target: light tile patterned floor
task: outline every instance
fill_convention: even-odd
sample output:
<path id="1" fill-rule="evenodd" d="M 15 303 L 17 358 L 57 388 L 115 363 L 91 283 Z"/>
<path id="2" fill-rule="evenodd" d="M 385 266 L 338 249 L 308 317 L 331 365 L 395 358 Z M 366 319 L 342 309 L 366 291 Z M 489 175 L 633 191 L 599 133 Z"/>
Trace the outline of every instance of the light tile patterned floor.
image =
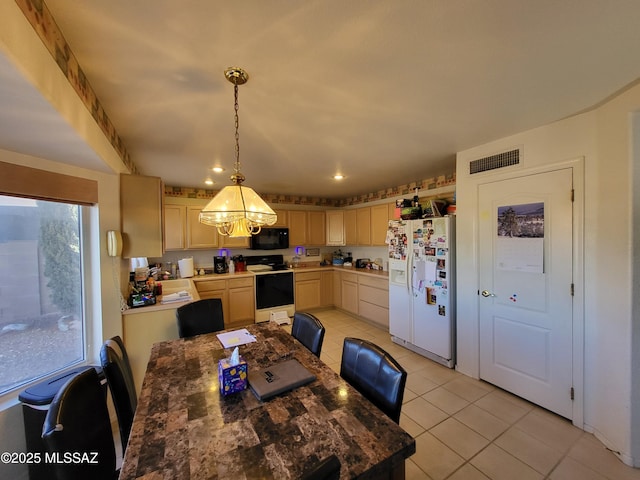
<path id="1" fill-rule="evenodd" d="M 565 480 L 640 479 L 640 470 L 626 466 L 610 452 L 593 436 L 575 427 L 568 421 L 517 397 L 483 382 L 475 380 L 433 362 L 391 342 L 389 333 L 336 310 L 313 312 L 326 327 L 321 359 L 339 373 L 343 339 L 346 335 L 370 340 L 386 350 L 409 372 L 400 425 L 416 439 L 416 454 L 409 459 L 406 466 L 406 478 L 413 480 L 473 480 L 477 479 L 514 480 L 542 479 Z"/>

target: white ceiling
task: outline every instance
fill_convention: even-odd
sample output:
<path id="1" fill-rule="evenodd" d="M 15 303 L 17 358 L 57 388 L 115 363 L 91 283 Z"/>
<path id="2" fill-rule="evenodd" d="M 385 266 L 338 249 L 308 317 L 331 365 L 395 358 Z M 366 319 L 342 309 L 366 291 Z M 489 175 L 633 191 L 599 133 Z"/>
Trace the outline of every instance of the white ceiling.
<path id="1" fill-rule="evenodd" d="M 344 198 L 455 171 L 455 152 L 569 116 L 598 104 L 640 78 L 640 6 L 636 0 L 383 0 L 247 0 L 235 2 L 212 0 L 103 1 L 45 0 L 132 158 L 143 174 L 161 176 L 167 185 L 205 188 L 203 181 L 208 175 L 217 182 L 216 189 L 228 184 L 234 158 L 233 87 L 222 74 L 228 66 L 240 66 L 249 72 L 249 82 L 240 88 L 240 157 L 247 184 L 259 192 Z M 29 89 L 5 81 L 2 75 L 0 130 L 46 105 L 19 92 Z M 34 135 L 17 143 L 24 154 L 35 148 L 40 156 L 63 147 L 49 136 Z M 76 158 L 81 145 L 69 141 L 69 158 Z M 209 172 L 215 164 L 228 169 L 221 175 Z M 13 140 L 0 132 L 0 149 Z M 345 174 L 343 182 L 333 181 L 333 173 Z M 0 62 L 0 73 L 12 68 Z"/>

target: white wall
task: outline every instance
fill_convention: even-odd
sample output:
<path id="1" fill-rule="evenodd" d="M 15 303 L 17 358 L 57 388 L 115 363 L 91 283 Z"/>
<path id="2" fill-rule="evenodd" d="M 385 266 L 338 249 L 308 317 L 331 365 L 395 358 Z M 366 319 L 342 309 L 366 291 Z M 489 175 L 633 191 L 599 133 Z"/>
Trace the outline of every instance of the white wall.
<path id="1" fill-rule="evenodd" d="M 89 266 L 91 282 L 88 292 L 90 299 L 88 318 L 89 351 L 88 360 L 90 364 L 99 364 L 99 349 L 104 338 L 122 334 L 122 325 L 118 292 L 113 281 L 111 258 L 106 254 L 106 231 L 120 229 L 119 178 L 117 174 L 109 175 L 45 160 L 0 150 L 0 161 L 21 165 L 94 180 L 98 181 L 98 206 L 92 209 L 91 222 L 94 227 L 90 254 L 91 258 Z M 14 405 L 0 411 L 0 452 L 26 452 L 21 405 L 15 399 L 2 402 Z M 0 464 L 0 478 L 27 479 L 27 465 L 14 465 Z M 117 268 L 120 269 L 121 260 L 117 259 Z"/>
<path id="2" fill-rule="evenodd" d="M 631 378 L 640 371 L 632 371 L 631 261 L 633 252 L 631 211 L 632 203 L 631 167 L 633 163 L 630 153 L 632 144 L 630 113 L 640 108 L 640 85 L 628 90 L 596 110 L 457 153 L 458 273 L 458 370 L 476 378 L 479 374 L 478 337 L 478 290 L 476 205 L 478 184 L 488 178 L 489 172 L 469 177 L 468 161 L 517 147 L 524 148 L 522 164 L 512 171 L 525 171 L 582 157 L 584 161 L 584 285 L 583 292 L 584 304 L 577 307 L 584 310 L 584 429 L 591 431 L 628 464 L 640 462 L 638 447 L 632 449 L 631 440 L 632 405 Z M 640 421 L 635 417 L 634 429 L 638 428 Z"/>

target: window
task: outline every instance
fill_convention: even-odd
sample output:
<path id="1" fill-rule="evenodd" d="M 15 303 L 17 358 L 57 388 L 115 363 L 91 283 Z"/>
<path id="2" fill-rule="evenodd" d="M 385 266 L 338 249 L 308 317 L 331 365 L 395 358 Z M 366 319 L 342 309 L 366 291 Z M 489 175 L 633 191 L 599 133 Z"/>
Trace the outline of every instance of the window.
<path id="1" fill-rule="evenodd" d="M 0 195 L 0 394 L 19 388 L 28 383 L 85 360 L 82 256 L 81 205 Z"/>

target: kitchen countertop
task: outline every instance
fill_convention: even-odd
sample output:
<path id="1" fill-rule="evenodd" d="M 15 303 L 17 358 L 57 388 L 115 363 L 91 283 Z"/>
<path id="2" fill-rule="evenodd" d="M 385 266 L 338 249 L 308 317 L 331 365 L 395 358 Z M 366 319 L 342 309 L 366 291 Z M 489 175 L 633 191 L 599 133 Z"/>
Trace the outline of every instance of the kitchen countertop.
<path id="1" fill-rule="evenodd" d="M 255 273 L 250 271 L 239 272 L 220 274 L 211 274 L 199 275 L 189 278 L 174 280 L 160 280 L 159 283 L 163 284 L 163 289 L 164 293 L 173 293 L 179 289 L 172 288 L 165 291 L 165 286 L 173 282 L 177 282 L 183 280 L 189 282 L 189 287 L 184 289 L 191 293 L 192 299 L 184 302 L 177 302 L 166 304 L 161 304 L 162 296 L 159 296 L 156 304 L 148 306 L 128 309 L 123 312 L 123 315 L 128 315 L 175 309 L 186 303 L 200 299 L 195 284 L 202 281 L 221 280 L 232 278 L 239 278 L 245 276 L 255 276 Z M 331 265 L 322 266 L 317 264 L 311 264 L 303 265 L 287 270 L 295 273 L 332 270 L 335 271 L 346 271 L 377 278 L 388 278 L 388 271 L 374 270 L 360 268 Z"/>
<path id="2" fill-rule="evenodd" d="M 388 271 L 379 271 L 352 267 L 348 267 L 333 265 L 328 265 L 322 266 L 317 263 L 314 263 L 288 269 L 287 271 L 299 272 L 320 271 L 334 270 L 335 271 L 346 271 L 377 277 L 388 278 Z M 195 283 L 202 281 L 221 279 L 236 278 L 240 276 L 255 275 L 255 273 L 248 271 L 242 271 L 244 272 L 239 272 L 220 274 L 211 274 L 199 275 L 189 278 Z"/>
<path id="3" fill-rule="evenodd" d="M 131 308 L 121 313 L 124 315 L 131 315 L 175 309 L 190 302 L 201 299 L 200 298 L 194 283 L 191 278 L 170 280 L 163 280 L 159 282 L 163 285 L 163 294 L 169 294 L 184 290 L 190 292 L 191 298 L 185 301 L 162 304 L 163 295 L 157 296 L 157 304 L 141 307 Z"/>

